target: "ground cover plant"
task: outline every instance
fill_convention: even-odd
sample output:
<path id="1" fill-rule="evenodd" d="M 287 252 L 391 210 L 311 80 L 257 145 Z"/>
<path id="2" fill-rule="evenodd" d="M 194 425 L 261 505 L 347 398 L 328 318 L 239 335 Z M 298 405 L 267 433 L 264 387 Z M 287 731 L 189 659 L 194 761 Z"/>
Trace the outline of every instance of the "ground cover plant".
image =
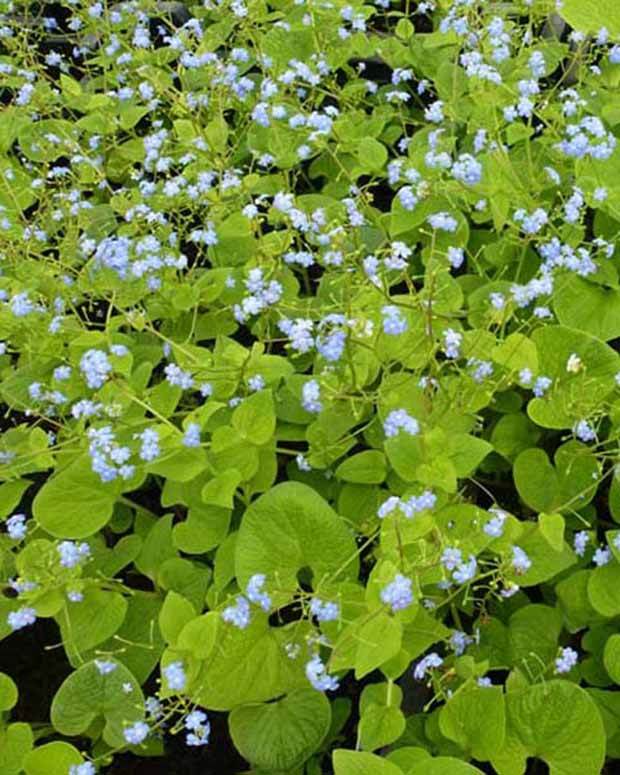
<path id="1" fill-rule="evenodd" d="M 239 0 L 29 3 L 0 1 L 0 495 L 2 592 L 0 599 L 0 775 L 250 772 L 262 775 L 465 775 L 469 773 L 587 775 L 615 771 L 620 754 L 620 290 L 617 236 L 620 226 L 620 4 L 612 0 L 375 0 Z"/>

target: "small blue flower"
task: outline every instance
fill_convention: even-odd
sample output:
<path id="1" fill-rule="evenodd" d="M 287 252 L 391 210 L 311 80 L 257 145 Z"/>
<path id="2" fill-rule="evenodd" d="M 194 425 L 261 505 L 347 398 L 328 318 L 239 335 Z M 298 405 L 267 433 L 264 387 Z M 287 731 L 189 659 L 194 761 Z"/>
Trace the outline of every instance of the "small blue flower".
<path id="1" fill-rule="evenodd" d="M 527 572 L 531 566 L 532 563 L 525 551 L 517 546 L 512 546 L 512 567 L 517 574 L 523 574 Z"/>
<path id="2" fill-rule="evenodd" d="M 174 661 L 162 669 L 168 688 L 174 691 L 181 691 L 186 688 L 187 680 L 182 661 Z"/>
<path id="3" fill-rule="evenodd" d="M 201 442 L 200 439 L 201 429 L 199 423 L 190 423 L 187 427 L 184 434 L 183 439 L 183 445 L 187 447 L 199 447 Z"/>
<path id="4" fill-rule="evenodd" d="M 305 668 L 306 675 L 311 684 L 316 690 L 324 692 L 337 690 L 339 686 L 338 680 L 334 677 L 328 674 L 325 666 L 318 654 L 308 661 Z"/>
<path id="5" fill-rule="evenodd" d="M 417 663 L 413 671 L 414 678 L 419 681 L 423 680 L 426 674 L 431 670 L 440 667 L 443 663 L 443 659 L 435 652 L 431 652 Z"/>
<path id="6" fill-rule="evenodd" d="M 395 613 L 408 607 L 413 603 L 412 580 L 398 573 L 392 582 L 382 589 L 380 595 L 382 602 L 390 606 L 393 612 Z"/>
<path id="7" fill-rule="evenodd" d="M 31 625 L 35 623 L 36 619 L 36 613 L 35 609 L 28 607 L 22 607 L 16 611 L 8 613 L 7 622 L 11 629 L 11 630 L 16 631 Z"/>
<path id="8" fill-rule="evenodd" d="M 333 621 L 338 619 L 340 615 L 340 607 L 337 603 L 326 601 L 328 602 L 322 602 L 319 598 L 313 597 L 310 602 L 310 612 L 320 622 Z"/>
<path id="9" fill-rule="evenodd" d="M 80 361 L 80 369 L 84 377 L 89 388 L 96 389 L 102 387 L 112 370 L 112 366 L 105 352 L 95 349 L 90 349 L 84 353 Z"/>
<path id="10" fill-rule="evenodd" d="M 410 436 L 418 435 L 420 428 L 418 421 L 409 415 L 407 411 L 403 409 L 398 409 L 390 412 L 383 424 L 384 431 L 385 435 L 389 438 L 396 436 L 401 429 Z"/>
<path id="11" fill-rule="evenodd" d="M 123 733 L 124 738 L 129 745 L 139 745 L 146 739 L 150 731 L 148 724 L 139 720 L 125 729 Z"/>
<path id="12" fill-rule="evenodd" d="M 271 598 L 263 589 L 266 579 L 265 574 L 254 574 L 249 580 L 246 589 L 247 598 L 252 602 L 259 605 L 264 611 L 268 612 L 272 605 Z"/>
<path id="13" fill-rule="evenodd" d="M 382 307 L 383 321 L 383 330 L 388 335 L 399 335 L 406 332 L 408 329 L 408 323 L 401 310 L 396 305 L 386 305 Z"/>
<path id="14" fill-rule="evenodd" d="M 228 606 L 222 613 L 222 619 L 227 622 L 232 624 L 240 629 L 246 629 L 250 622 L 250 606 L 248 601 L 244 596 L 238 595 L 234 606 Z"/>
<path id="15" fill-rule="evenodd" d="M 322 409 L 323 405 L 320 399 L 320 387 L 317 380 L 312 379 L 305 383 L 302 389 L 302 405 L 305 410 L 312 413 L 319 413 Z"/>
<path id="16" fill-rule="evenodd" d="M 555 661 L 555 674 L 564 674 L 570 672 L 577 663 L 578 661 L 578 653 L 570 647 L 561 648 L 560 656 L 557 657 Z"/>
<path id="17" fill-rule="evenodd" d="M 27 533 L 28 528 L 26 524 L 26 514 L 13 514 L 6 522 L 7 531 L 9 536 L 12 540 L 19 541 L 24 539 Z"/>

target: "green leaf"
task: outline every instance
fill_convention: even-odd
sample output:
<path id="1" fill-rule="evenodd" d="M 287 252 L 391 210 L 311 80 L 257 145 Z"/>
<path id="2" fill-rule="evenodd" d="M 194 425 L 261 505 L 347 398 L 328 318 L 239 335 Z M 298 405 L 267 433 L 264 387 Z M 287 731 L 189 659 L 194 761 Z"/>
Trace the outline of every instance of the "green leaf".
<path id="1" fill-rule="evenodd" d="M 377 450 L 368 450 L 352 456 L 346 459 L 340 464 L 336 470 L 336 477 L 344 481 L 363 484 L 379 484 L 383 482 L 387 473 L 385 455 L 381 452 Z"/>
<path id="2" fill-rule="evenodd" d="M 620 634 L 615 634 L 609 637 L 605 645 L 603 657 L 605 668 L 614 682 L 620 685 Z"/>
<path id="3" fill-rule="evenodd" d="M 517 544 L 527 553 L 532 565 L 524 574 L 513 573 L 513 578 L 520 586 L 527 587 L 536 585 L 551 579 L 576 562 L 577 557 L 565 541 L 562 551 L 554 551 L 542 533 L 539 526 L 532 523 L 527 523 Z"/>
<path id="4" fill-rule="evenodd" d="M 183 552 L 190 554 L 202 554 L 221 544 L 227 536 L 231 520 L 231 508 L 208 504 L 204 506 L 196 505 L 190 507 L 186 520 L 175 525 L 173 529 L 174 546 Z M 225 496 L 224 490 L 220 495 Z"/>
<path id="5" fill-rule="evenodd" d="M 370 137 L 365 137 L 359 144 L 357 150 L 357 157 L 360 164 L 365 168 L 375 171 L 381 171 L 385 166 L 388 156 L 387 150 L 383 144 L 376 140 Z"/>
<path id="6" fill-rule="evenodd" d="M 514 462 L 513 473 L 515 484 L 519 495 L 526 504 L 538 511 L 550 511 L 558 500 L 559 486 L 556 472 L 543 449 L 532 448 L 522 451 Z"/>
<path id="7" fill-rule="evenodd" d="M 529 368 L 534 373 L 538 372 L 538 355 L 536 346 L 532 340 L 520 333 L 514 333 L 507 336 L 495 349 L 492 355 L 494 361 L 498 364 L 512 371 L 519 371 L 525 368 Z"/>
<path id="8" fill-rule="evenodd" d="M 563 508 L 578 499 L 580 506 L 587 504 L 595 494 L 600 472 L 600 464 L 587 446 L 576 441 L 569 441 L 556 450 L 554 458 L 555 466 L 550 463 L 544 450 L 537 448 L 525 450 L 516 459 L 513 466 L 513 475 L 519 494 L 526 504 L 537 511 L 550 512 Z"/>
<path id="9" fill-rule="evenodd" d="M 73 746 L 63 741 L 54 741 L 37 747 L 29 752 L 25 757 L 23 765 L 27 775 L 66 775 L 72 765 L 78 765 L 84 761 L 78 750 Z"/>
<path id="10" fill-rule="evenodd" d="M 554 307 L 559 323 L 585 332 L 605 341 L 617 338 L 620 334 L 620 291 L 606 288 L 574 275 L 570 275 L 563 279 L 554 295 Z"/>
<path id="11" fill-rule="evenodd" d="M 548 325 L 535 330 L 531 337 L 537 347 L 539 358 L 539 372 L 553 379 L 553 385 L 544 398 L 533 398 L 528 405 L 528 415 L 540 427 L 560 429 L 571 427 L 580 417 L 587 417 L 595 411 L 601 402 L 615 387 L 614 375 L 620 370 L 620 361 L 616 352 L 600 340 L 587 334 L 565 326 Z M 578 373 L 568 372 L 566 368 L 568 359 L 574 353 L 578 353 L 583 365 Z"/>
<path id="12" fill-rule="evenodd" d="M 235 746 L 244 758 L 257 767 L 268 770 L 287 770 L 303 763 L 317 750 L 330 728 L 331 718 L 330 705 L 324 694 L 310 688 L 294 691 L 274 703 L 243 705 L 233 709 L 229 717 L 229 728 Z"/>
<path id="13" fill-rule="evenodd" d="M 164 647 L 164 642 L 158 627 L 158 616 L 161 606 L 161 597 L 157 594 L 135 590 L 133 595 L 129 598 L 127 612 L 120 628 L 110 639 L 98 646 L 101 653 L 114 653 L 117 659 L 129 669 L 139 683 L 144 683 L 159 660 Z"/>
<path id="14" fill-rule="evenodd" d="M 185 624 L 178 637 L 177 644 L 178 649 L 190 651 L 194 657 L 198 659 L 206 659 L 210 654 L 216 642 L 217 627 L 220 618 L 220 614 L 216 612 L 210 612 L 192 619 Z"/>
<path id="15" fill-rule="evenodd" d="M 400 652 L 402 637 L 402 627 L 399 621 L 384 612 L 380 612 L 369 619 L 367 614 L 364 618 L 368 621 L 362 621 L 361 625 L 357 628 L 355 638 L 357 642 L 356 652 L 354 665 L 356 678 L 359 680 L 376 668 Z"/>
<path id="16" fill-rule="evenodd" d="M 357 578 L 358 559 L 354 540 L 344 523 L 321 496 L 308 486 L 297 482 L 285 482 L 274 487 L 251 504 L 244 514 L 237 540 L 235 556 L 235 567 L 240 586 L 245 587 L 251 576 L 259 572 L 278 579 L 278 586 L 286 590 L 296 590 L 298 570 L 308 566 L 313 572 L 314 584 L 341 569 L 339 579 Z"/>
<path id="17" fill-rule="evenodd" d="M 544 513 L 539 515 L 538 519 L 540 531 L 551 547 L 554 551 L 561 552 L 564 546 L 564 539 L 565 521 L 561 514 L 546 514 Z"/>
<path id="18" fill-rule="evenodd" d="M 238 705 L 251 702 L 264 702 L 295 689 L 308 687 L 301 661 L 287 658 L 284 646 L 290 639 L 289 627 L 270 628 L 268 624 L 267 617 L 259 611 L 253 611 L 253 617 L 248 627 L 242 630 L 225 623 L 218 616 L 215 638 L 217 646 L 207 657 L 195 682 L 196 688 L 194 699 L 197 703 L 213 710 L 229 710 Z"/>
<path id="19" fill-rule="evenodd" d="M 0 485 L 0 517 L 4 517 L 11 514 L 20 501 L 24 492 L 31 486 L 32 482 L 25 479 L 17 479 L 15 480 L 6 482 Z"/>
<path id="20" fill-rule="evenodd" d="M 476 470 L 485 457 L 491 452 L 493 448 L 491 444 L 484 440 L 469 434 L 461 433 L 453 433 L 448 438 L 448 454 L 458 477 L 466 477 Z"/>
<path id="21" fill-rule="evenodd" d="M 451 757 L 440 757 L 442 756 L 428 760 L 424 760 L 414 766 L 407 771 L 406 775 L 482 775 L 482 771 L 477 768 L 458 759 Z"/>
<path id="22" fill-rule="evenodd" d="M 183 446 L 173 446 L 172 440 L 168 448 L 162 447 L 162 455 L 157 459 L 149 463 L 145 467 L 148 473 L 156 474 L 178 482 L 188 482 L 204 471 L 207 465 L 205 451 L 200 448 L 190 448 Z"/>
<path id="23" fill-rule="evenodd" d="M 522 412 L 502 416 L 494 427 L 491 436 L 491 441 L 496 451 L 505 458 L 511 461 L 522 451 L 535 445 L 540 435 L 540 431 Z"/>
<path id="24" fill-rule="evenodd" d="M 563 0 L 559 13 L 571 26 L 580 31 L 596 33 L 604 26 L 612 36 L 620 35 L 620 8 L 615 0 Z"/>
<path id="25" fill-rule="evenodd" d="M 206 565 L 186 559 L 175 557 L 167 560 L 161 565 L 157 577 L 157 584 L 165 590 L 174 591 L 188 600 L 197 611 L 202 611 L 211 576 L 211 571 Z"/>
<path id="26" fill-rule="evenodd" d="M 56 618 L 59 624 L 64 645 L 70 660 L 74 662 L 79 661 L 83 653 L 111 637 L 121 626 L 125 617 L 128 605 L 127 601 L 120 593 L 90 588 L 84 592 L 83 600 L 76 603 L 68 603 Z"/>
<path id="27" fill-rule="evenodd" d="M 91 462 L 89 456 L 82 456 L 50 478 L 38 492 L 33 502 L 33 514 L 41 526 L 52 535 L 59 538 L 82 539 L 95 533 L 105 525 L 112 515 L 116 499 L 120 494 L 122 485 L 115 481 L 104 483 L 91 469 Z"/>
<path id="28" fill-rule="evenodd" d="M 0 675 L 0 712 L 9 710 L 14 707 L 17 702 L 18 696 L 18 690 L 16 685 L 10 676 L 2 672 Z"/>
<path id="29" fill-rule="evenodd" d="M 167 595 L 159 614 L 159 627 L 162 635 L 168 644 L 174 645 L 184 626 L 195 617 L 196 613 L 191 603 L 183 596 L 171 590 Z"/>
<path id="30" fill-rule="evenodd" d="M 34 741 L 34 735 L 29 725 L 25 723 L 14 723 L 0 729 L 0 772 L 4 775 L 19 775 L 23 770 L 23 762 L 24 758 L 31 749 Z"/>
<path id="31" fill-rule="evenodd" d="M 243 400 L 239 406 L 235 408 L 232 418 L 232 425 L 242 438 L 254 444 L 261 445 L 269 441 L 274 435 L 276 423 L 275 409 L 271 390 L 261 390 L 252 394 Z"/>
<path id="32" fill-rule="evenodd" d="M 342 749 L 338 749 L 333 752 L 334 775 L 403 775 L 403 771 L 396 765 L 376 755 L 364 752 L 353 751 Z"/>
<path id="33" fill-rule="evenodd" d="M 522 691 L 507 692 L 506 699 L 507 734 L 504 749 L 491 760 L 499 775 L 520 775 L 525 772 L 527 757 L 536 757 L 548 763 L 550 775 L 600 775 L 605 758 L 605 733 L 597 706 L 584 690 L 567 681 L 556 680 L 534 685 Z"/>
<path id="34" fill-rule="evenodd" d="M 483 761 L 491 759 L 503 746 L 505 734 L 505 712 L 503 691 L 501 687 L 481 687 L 471 690 L 461 690 L 449 699 L 439 714 L 439 726 L 442 734 L 455 742 L 464 750 L 468 757 Z"/>
<path id="35" fill-rule="evenodd" d="M 358 732 L 361 748 L 366 751 L 372 751 L 395 742 L 405 731 L 406 723 L 404 715 L 400 708 L 372 703 L 362 713 L 359 724 Z"/>
<path id="36" fill-rule="evenodd" d="M 531 604 L 522 607 L 511 616 L 509 622 L 509 636 L 508 645 L 510 657 L 510 667 L 518 666 L 525 670 L 529 668 L 530 672 L 539 669 L 541 664 L 548 664 L 556 656 L 558 639 L 562 628 L 561 616 L 555 608 L 540 604 Z"/>
<path id="37" fill-rule="evenodd" d="M 234 494 L 242 479 L 240 472 L 235 469 L 231 469 L 214 477 L 207 482 L 202 489 L 201 494 L 202 501 L 206 504 L 228 509 L 232 509 L 234 504 Z"/>
<path id="38" fill-rule="evenodd" d="M 89 662 L 68 676 L 57 691 L 51 706 L 51 721 L 56 730 L 64 735 L 73 736 L 83 734 L 97 718 L 103 717 L 105 724 L 103 731 L 103 740 L 113 747 L 126 745 L 123 735 L 123 727 L 144 717 L 144 700 L 141 689 L 131 672 L 119 662 L 113 671 L 102 676 L 94 662 Z M 130 687 L 130 691 L 125 691 L 124 684 Z"/>
<path id="39" fill-rule="evenodd" d="M 394 749 L 387 757 L 387 759 L 398 766 L 408 775 L 412 768 L 422 762 L 429 761 L 431 757 L 430 753 L 423 748 L 411 745 L 407 745 Z"/>
<path id="40" fill-rule="evenodd" d="M 172 542 L 172 516 L 166 515 L 153 521 L 152 525 L 144 540 L 143 546 L 135 562 L 136 568 L 154 581 L 157 577 L 160 566 L 167 560 L 176 557 L 177 553 Z"/>
<path id="41" fill-rule="evenodd" d="M 591 621 L 598 617 L 590 602 L 588 596 L 588 583 L 591 571 L 587 570 L 580 571 L 574 571 L 555 585 L 555 589 L 565 620 L 565 626 L 569 632 L 576 632 L 586 626 Z"/>
<path id="42" fill-rule="evenodd" d="M 620 615 L 620 565 L 616 562 L 611 562 L 603 566 L 592 569 L 588 582 L 588 599 L 593 608 L 601 615 L 607 618 L 611 618 Z"/>

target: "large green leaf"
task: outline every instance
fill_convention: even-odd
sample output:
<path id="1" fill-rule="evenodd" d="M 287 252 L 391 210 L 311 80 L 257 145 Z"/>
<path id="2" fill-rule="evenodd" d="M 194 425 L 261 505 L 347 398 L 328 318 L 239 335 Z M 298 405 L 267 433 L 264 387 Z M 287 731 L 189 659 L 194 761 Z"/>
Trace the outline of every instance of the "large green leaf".
<path id="1" fill-rule="evenodd" d="M 115 502 L 123 486 L 116 481 L 105 483 L 91 469 L 90 459 L 86 456 L 82 456 L 48 480 L 39 491 L 33 502 L 33 515 L 44 529 L 55 537 L 77 539 L 92 535 L 104 526 L 112 515 Z"/>
<path id="2" fill-rule="evenodd" d="M 425 760 L 418 763 L 408 770 L 406 775 L 482 775 L 482 771 L 477 768 L 458 759 L 451 757 L 439 757 L 429 760 Z"/>
<path id="3" fill-rule="evenodd" d="M 395 742 L 404 732 L 406 725 L 405 715 L 398 707 L 375 703 L 371 703 L 363 712 L 360 719 L 358 732 L 361 748 L 367 751 L 373 751 Z"/>
<path id="4" fill-rule="evenodd" d="M 317 750 L 330 727 L 331 717 L 330 705 L 324 694 L 309 688 L 294 691 L 274 703 L 242 705 L 232 710 L 229 719 L 230 734 L 236 747 L 243 756 L 255 766 L 270 770 L 286 770 L 302 763 Z"/>
<path id="5" fill-rule="evenodd" d="M 620 7 L 615 0 L 564 0 L 560 9 L 561 16 L 572 26 L 579 31 L 595 33 L 604 27 L 613 35 L 620 35 Z"/>
<path id="6" fill-rule="evenodd" d="M 66 775 L 72 765 L 83 763 L 83 758 L 75 747 L 65 742 L 59 741 L 54 741 L 37 747 L 27 754 L 23 764 L 26 775 Z"/>
<path id="7" fill-rule="evenodd" d="M 439 724 L 442 734 L 455 742 L 472 758 L 482 761 L 490 760 L 503 746 L 505 734 L 505 719 L 504 698 L 501 687 L 482 687 L 456 693 L 440 711 Z"/>
<path id="8" fill-rule="evenodd" d="M 276 419 L 273 398 L 271 390 L 261 390 L 246 398 L 235 410 L 232 417 L 232 425 L 242 439 L 257 445 L 265 444 L 271 439 L 275 431 Z"/>
<path id="9" fill-rule="evenodd" d="M 376 755 L 364 752 L 353 751 L 342 749 L 338 749 L 333 752 L 334 775 L 403 775 L 403 771 L 396 765 Z"/>
<path id="10" fill-rule="evenodd" d="M 32 748 L 34 739 L 33 733 L 29 725 L 25 723 L 17 722 L 0 729 L 0 772 L 4 775 L 18 775 L 22 772 L 23 762 L 24 758 Z"/>
<path id="11" fill-rule="evenodd" d="M 491 760 L 499 775 L 524 775 L 528 757 L 536 757 L 548 763 L 550 775 L 600 775 L 605 757 L 605 735 L 603 725 L 597 706 L 584 690 L 567 681 L 555 680 L 542 684 L 533 685 L 522 691 L 509 692 L 506 696 L 507 734 L 504 749 Z"/>
<path id="12" fill-rule="evenodd" d="M 615 634 L 610 636 L 605 645 L 603 658 L 605 667 L 610 676 L 616 684 L 620 684 L 620 634 Z"/>
<path id="13" fill-rule="evenodd" d="M 211 633 L 215 646 L 204 662 L 195 684 L 194 698 L 197 703 L 215 710 L 229 710 L 240 704 L 267 701 L 292 690 L 307 686 L 307 680 L 303 671 L 303 664 L 300 659 L 292 660 L 286 654 L 284 646 L 291 638 L 290 627 L 271 628 L 265 615 L 256 610 L 250 625 L 242 630 L 218 620 L 216 634 Z M 300 638 L 303 631 L 297 628 Z"/>
<path id="14" fill-rule="evenodd" d="M 11 677 L 4 673 L 0 673 L 0 712 L 9 710 L 14 707 L 17 702 L 18 696 L 18 690 L 16 685 Z"/>
<path id="15" fill-rule="evenodd" d="M 583 331 L 605 341 L 617 338 L 620 334 L 620 291 L 612 289 L 607 289 L 577 276 L 572 275 L 562 279 L 554 296 L 554 308 L 559 321 L 564 325 Z"/>
<path id="16" fill-rule="evenodd" d="M 620 565 L 613 561 L 608 564 L 595 568 L 589 576 L 587 589 L 589 602 L 599 614 L 607 618 L 611 618 L 620 615 Z"/>
<path id="17" fill-rule="evenodd" d="M 614 376 L 620 369 L 620 359 L 614 350 L 599 339 L 569 327 L 549 325 L 538 329 L 533 333 L 532 338 L 538 350 L 540 374 L 550 377 L 554 382 L 545 397 L 532 399 L 528 406 L 528 414 L 535 423 L 543 427 L 561 429 L 573 426 L 576 421 L 591 414 L 598 406 L 601 400 L 615 388 Z M 583 365 L 578 373 L 569 372 L 566 367 L 569 357 L 577 353 Z"/>
<path id="18" fill-rule="evenodd" d="M 350 457 L 344 460 L 338 467 L 336 471 L 336 476 L 343 481 L 364 484 L 378 484 L 384 481 L 386 474 L 386 463 L 384 454 L 380 451 L 376 450 L 366 450 Z"/>
<path id="19" fill-rule="evenodd" d="M 309 567 L 313 572 L 314 586 L 331 574 L 341 579 L 357 577 L 358 563 L 355 542 L 345 524 L 318 493 L 306 485 L 296 482 L 287 482 L 275 486 L 251 504 L 244 514 L 236 544 L 235 569 L 240 584 L 244 588 L 252 574 L 263 573 L 276 579 L 280 588 L 294 590 L 297 585 L 297 574 L 301 568 Z"/>
<path id="20" fill-rule="evenodd" d="M 126 599 L 120 593 L 92 588 L 85 591 L 82 601 L 75 603 L 68 603 L 56 618 L 59 623 L 64 646 L 71 661 L 79 663 L 80 659 L 84 652 L 99 644 L 114 635 L 122 624 L 126 614 L 128 604 Z"/>
<path id="21" fill-rule="evenodd" d="M 62 734 L 72 736 L 83 734 L 97 718 L 103 717 L 105 724 L 103 731 L 103 739 L 111 746 L 124 746 L 123 729 L 125 725 L 142 719 L 144 715 L 144 700 L 141 689 L 131 672 L 122 664 L 116 662 L 116 667 L 110 672 L 102 674 L 94 661 L 84 665 L 67 677 L 58 690 L 53 700 L 51 708 L 51 721 L 56 730 Z"/>

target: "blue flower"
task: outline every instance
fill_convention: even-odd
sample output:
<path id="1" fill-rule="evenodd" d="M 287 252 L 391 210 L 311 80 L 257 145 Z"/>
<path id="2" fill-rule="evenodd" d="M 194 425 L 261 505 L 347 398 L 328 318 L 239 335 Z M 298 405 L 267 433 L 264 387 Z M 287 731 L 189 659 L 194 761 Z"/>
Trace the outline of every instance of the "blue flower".
<path id="1" fill-rule="evenodd" d="M 240 629 L 246 629 L 250 622 L 250 606 L 248 601 L 244 596 L 238 595 L 234 606 L 228 606 L 222 613 L 222 619 L 227 622 L 232 624 Z"/>
<path id="2" fill-rule="evenodd" d="M 327 601 L 327 603 L 315 597 L 313 597 L 310 602 L 310 612 L 320 622 L 333 621 L 338 619 L 340 615 L 340 606 L 336 603 Z"/>
<path id="3" fill-rule="evenodd" d="M 34 624 L 36 620 L 36 610 L 30 607 L 22 607 L 16 611 L 8 613 L 7 622 L 11 630 L 15 631 Z"/>
<path id="4" fill-rule="evenodd" d="M 560 656 L 555 659 L 555 674 L 564 674 L 570 672 L 577 663 L 578 661 L 578 653 L 570 647 L 561 648 Z"/>
<path id="5" fill-rule="evenodd" d="M 149 725 L 142 721 L 138 721 L 125 729 L 123 733 L 124 738 L 129 745 L 139 745 L 146 739 L 150 731 Z"/>
<path id="6" fill-rule="evenodd" d="M 408 607 L 413 603 L 412 580 L 398 573 L 392 582 L 382 589 L 380 595 L 382 602 L 390 606 L 393 612 L 395 613 Z"/>
<path id="7" fill-rule="evenodd" d="M 96 389 L 102 387 L 112 370 L 112 366 L 105 352 L 95 349 L 90 349 L 84 353 L 80 361 L 80 369 L 86 381 L 89 388 Z"/>
<path id="8" fill-rule="evenodd" d="M 199 423 L 190 423 L 187 427 L 184 434 L 183 439 L 183 445 L 187 447 L 199 447 L 201 442 L 200 440 L 201 430 Z"/>
<path id="9" fill-rule="evenodd" d="M 146 462 L 154 461 L 160 454 L 159 439 L 159 435 L 157 430 L 151 428 L 147 428 L 141 433 L 137 434 L 133 437 L 141 440 L 141 445 L 139 453 L 139 457 Z"/>
<path id="10" fill-rule="evenodd" d="M 254 574 L 249 580 L 246 589 L 247 598 L 252 602 L 259 605 L 264 611 L 268 612 L 272 605 L 271 598 L 263 589 L 266 579 L 265 574 Z"/>
<path id="11" fill-rule="evenodd" d="M 308 661 L 305 668 L 306 675 L 312 686 L 319 691 L 334 691 L 338 689 L 339 683 L 337 679 L 327 673 L 325 665 L 323 664 L 319 655 L 317 654 Z"/>
<path id="12" fill-rule="evenodd" d="M 431 652 L 416 664 L 413 671 L 414 678 L 420 682 L 430 670 L 440 667 L 443 663 L 443 659 L 435 652 Z"/>
<path id="13" fill-rule="evenodd" d="M 174 691 L 181 691 L 186 688 L 187 680 L 182 661 L 174 661 L 162 669 L 168 688 Z"/>
<path id="14" fill-rule="evenodd" d="M 396 305 L 386 305 L 382 307 L 383 323 L 383 330 L 388 335 L 399 335 L 406 332 L 408 329 L 408 323 L 401 310 Z"/>
<path id="15" fill-rule="evenodd" d="M 312 413 L 319 413 L 322 409 L 323 405 L 320 399 L 320 387 L 318 381 L 313 379 L 305 383 L 302 389 L 302 405 L 305 410 Z"/>
<path id="16" fill-rule="evenodd" d="M 418 434 L 420 429 L 418 421 L 409 415 L 407 411 L 403 409 L 398 409 L 390 412 L 384 422 L 383 425 L 385 435 L 389 438 L 396 436 L 401 429 L 409 435 L 413 436 Z"/>

